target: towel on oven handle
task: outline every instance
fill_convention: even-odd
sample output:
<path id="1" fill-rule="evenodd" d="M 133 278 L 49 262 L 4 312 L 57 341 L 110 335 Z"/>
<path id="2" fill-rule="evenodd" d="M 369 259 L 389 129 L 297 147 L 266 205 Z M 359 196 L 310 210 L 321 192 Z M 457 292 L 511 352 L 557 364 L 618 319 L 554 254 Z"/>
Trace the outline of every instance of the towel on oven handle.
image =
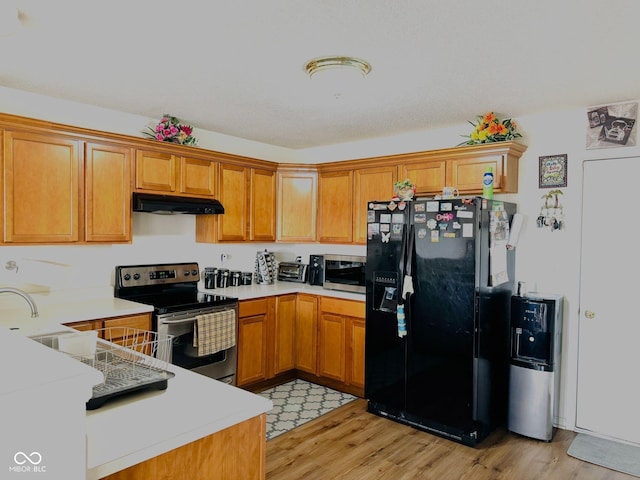
<path id="1" fill-rule="evenodd" d="M 197 316 L 194 328 L 193 344 L 198 350 L 198 356 L 203 356 L 213 354 L 232 347 L 236 345 L 236 315 L 235 310 L 226 310 Z"/>

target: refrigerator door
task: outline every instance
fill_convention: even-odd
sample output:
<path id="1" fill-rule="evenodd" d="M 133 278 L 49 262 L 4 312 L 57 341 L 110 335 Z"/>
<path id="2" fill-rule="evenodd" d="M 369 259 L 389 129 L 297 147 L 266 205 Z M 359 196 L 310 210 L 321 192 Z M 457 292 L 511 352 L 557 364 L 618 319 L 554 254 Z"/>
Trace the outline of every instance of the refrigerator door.
<path id="1" fill-rule="evenodd" d="M 414 275 L 415 294 L 412 298 L 412 317 L 407 344 L 407 418 L 427 429 L 470 445 L 480 442 L 506 414 L 508 362 L 508 336 L 509 302 L 513 290 L 514 254 L 506 249 L 510 219 L 515 212 L 515 205 L 479 198 L 414 201 L 411 219 L 415 234 Z"/>
<path id="2" fill-rule="evenodd" d="M 368 212 L 368 231 L 366 273 L 366 319 L 365 342 L 365 396 L 369 401 L 369 410 L 378 413 L 400 414 L 404 409 L 405 373 L 405 339 L 398 336 L 397 306 L 401 299 L 404 257 L 405 253 L 408 209 L 403 211 L 396 209 L 391 211 L 387 208 L 389 202 L 370 202 Z"/>
<path id="3" fill-rule="evenodd" d="M 441 432 L 463 442 L 465 435 L 472 435 L 476 428 L 473 419 L 474 393 L 474 347 L 476 282 L 478 275 L 478 232 L 479 210 L 476 199 L 466 200 L 455 199 L 446 201 L 434 200 L 415 201 L 411 219 L 414 229 L 415 248 L 413 276 L 415 292 L 411 304 L 412 317 L 407 345 L 407 416 L 424 427 Z"/>

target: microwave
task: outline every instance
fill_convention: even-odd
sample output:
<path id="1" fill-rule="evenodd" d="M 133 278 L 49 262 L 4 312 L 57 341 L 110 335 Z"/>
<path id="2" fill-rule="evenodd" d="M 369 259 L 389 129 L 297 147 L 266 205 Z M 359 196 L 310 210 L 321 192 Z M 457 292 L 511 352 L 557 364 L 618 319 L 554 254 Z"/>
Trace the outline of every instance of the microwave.
<path id="1" fill-rule="evenodd" d="M 354 255 L 334 255 L 326 254 L 324 257 L 324 274 L 323 287 L 326 289 L 338 290 L 350 292 L 365 293 L 365 275 L 366 257 Z"/>

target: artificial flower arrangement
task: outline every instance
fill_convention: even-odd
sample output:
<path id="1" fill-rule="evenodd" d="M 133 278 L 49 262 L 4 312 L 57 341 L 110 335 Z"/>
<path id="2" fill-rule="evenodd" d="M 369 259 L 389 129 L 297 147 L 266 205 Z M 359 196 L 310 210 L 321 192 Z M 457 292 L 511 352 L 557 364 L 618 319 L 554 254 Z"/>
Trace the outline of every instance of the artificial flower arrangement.
<path id="1" fill-rule="evenodd" d="M 514 140 L 514 139 L 523 136 L 516 131 L 517 127 L 516 123 L 511 119 L 499 120 L 493 112 L 489 112 L 482 116 L 477 116 L 477 123 L 469 122 L 474 128 L 470 135 L 462 135 L 470 139 L 458 145 L 471 145 Z"/>
<path id="2" fill-rule="evenodd" d="M 191 125 L 182 125 L 176 117 L 167 114 L 163 114 L 162 118 L 155 128 L 147 127 L 149 131 L 147 132 L 142 132 L 147 136 L 159 141 L 195 146 L 197 142 L 196 138 L 192 136 L 193 128 Z"/>

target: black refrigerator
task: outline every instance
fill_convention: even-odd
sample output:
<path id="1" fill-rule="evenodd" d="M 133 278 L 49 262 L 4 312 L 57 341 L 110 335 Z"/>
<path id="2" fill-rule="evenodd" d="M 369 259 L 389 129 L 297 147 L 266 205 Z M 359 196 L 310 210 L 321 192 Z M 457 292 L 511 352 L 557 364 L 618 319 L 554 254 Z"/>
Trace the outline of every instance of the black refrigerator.
<path id="1" fill-rule="evenodd" d="M 404 203 L 371 201 L 368 205 L 368 228 L 366 280 L 365 395 L 368 401 L 368 411 L 471 446 L 480 442 L 498 425 L 505 421 L 508 395 L 508 367 L 509 353 L 508 330 L 511 298 L 514 286 L 515 254 L 508 246 L 511 220 L 516 212 L 516 204 L 474 197 L 448 200 L 419 199 Z"/>

